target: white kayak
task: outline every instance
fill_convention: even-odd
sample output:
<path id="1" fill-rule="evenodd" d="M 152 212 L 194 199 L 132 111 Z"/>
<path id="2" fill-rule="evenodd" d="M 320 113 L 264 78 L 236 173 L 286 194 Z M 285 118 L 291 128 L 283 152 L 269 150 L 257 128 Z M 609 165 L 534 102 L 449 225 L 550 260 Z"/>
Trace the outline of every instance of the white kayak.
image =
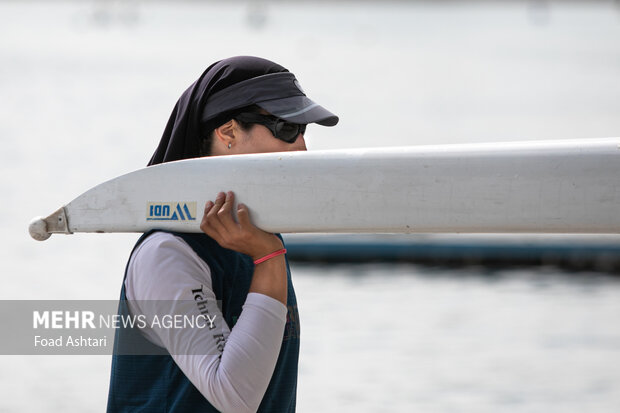
<path id="1" fill-rule="evenodd" d="M 620 233 L 620 138 L 451 145 L 275 153 L 201 158 L 168 163 L 141 169 L 103 183 L 82 194 L 46 218 L 35 218 L 30 225 L 30 233 L 36 239 L 46 239 L 53 233 L 98 232 L 142 232 L 155 228 L 187 232 L 198 232 L 205 202 L 213 199 L 219 191 L 235 191 L 237 201 L 249 206 L 254 224 L 267 231 L 285 233 Z"/>

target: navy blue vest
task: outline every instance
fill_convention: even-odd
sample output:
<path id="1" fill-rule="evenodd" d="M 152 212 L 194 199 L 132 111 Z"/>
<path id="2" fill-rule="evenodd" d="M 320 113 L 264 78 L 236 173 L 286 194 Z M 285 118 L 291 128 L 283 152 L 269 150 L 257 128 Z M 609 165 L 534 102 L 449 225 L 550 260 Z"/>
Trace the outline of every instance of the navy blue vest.
<path id="1" fill-rule="evenodd" d="M 136 330 L 117 329 L 115 339 L 107 411 L 111 413 L 124 412 L 218 412 L 192 384 L 178 367 L 165 349 L 152 345 Z M 240 314 L 248 292 L 254 269 L 254 265 L 250 257 L 221 247 L 214 240 L 203 234 L 173 233 L 185 240 L 188 244 L 208 265 L 211 271 L 212 286 L 217 299 L 221 301 L 223 317 L 231 329 Z M 295 412 L 298 358 L 299 352 L 299 323 L 296 299 L 287 262 L 288 281 L 287 320 L 281 349 L 274 372 L 258 411 L 274 413 Z M 147 353 L 152 355 L 124 355 L 123 346 L 127 347 L 130 342 L 132 347 L 138 344 L 141 348 L 156 347 L 156 351 Z M 119 314 L 128 314 L 123 281 L 119 306 Z M 143 235 L 136 244 L 137 247 L 151 232 Z"/>

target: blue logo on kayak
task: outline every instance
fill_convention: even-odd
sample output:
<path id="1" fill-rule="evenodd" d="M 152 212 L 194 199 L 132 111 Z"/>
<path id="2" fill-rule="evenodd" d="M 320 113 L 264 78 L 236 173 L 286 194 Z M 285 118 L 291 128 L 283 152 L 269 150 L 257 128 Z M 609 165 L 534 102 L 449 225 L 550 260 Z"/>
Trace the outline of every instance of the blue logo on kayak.
<path id="1" fill-rule="evenodd" d="M 158 221 L 191 221 L 196 220 L 196 202 L 149 202 L 147 205 L 147 221 L 155 220 Z"/>

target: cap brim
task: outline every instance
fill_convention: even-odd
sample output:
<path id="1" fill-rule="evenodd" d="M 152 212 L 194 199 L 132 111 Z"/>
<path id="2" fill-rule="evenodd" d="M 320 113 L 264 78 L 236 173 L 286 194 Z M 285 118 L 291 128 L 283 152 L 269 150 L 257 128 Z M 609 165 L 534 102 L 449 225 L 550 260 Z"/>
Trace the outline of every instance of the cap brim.
<path id="1" fill-rule="evenodd" d="M 289 97 L 260 102 L 255 103 L 270 113 L 281 118 L 293 123 L 303 124 L 316 123 L 325 126 L 334 126 L 340 121 L 338 117 L 313 101 L 304 95 L 298 95 Z"/>

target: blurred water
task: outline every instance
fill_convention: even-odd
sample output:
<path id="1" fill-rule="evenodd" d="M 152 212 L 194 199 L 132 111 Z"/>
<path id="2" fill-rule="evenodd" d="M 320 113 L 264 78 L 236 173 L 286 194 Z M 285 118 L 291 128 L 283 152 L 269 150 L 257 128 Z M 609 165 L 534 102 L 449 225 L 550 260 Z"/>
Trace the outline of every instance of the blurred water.
<path id="1" fill-rule="evenodd" d="M 336 406 L 346 411 L 521 411 L 614 411 L 618 408 L 620 331 L 616 322 L 620 306 L 618 281 L 589 273 L 571 278 L 548 269 L 493 272 L 474 268 L 455 271 L 410 266 L 337 268 L 298 268 L 297 281 L 304 317 L 304 358 L 301 365 L 301 401 L 307 411 L 337 411 Z"/>
<path id="2" fill-rule="evenodd" d="M 488 412 L 615 412 L 620 404 L 620 279 L 607 275 L 591 273 L 563 274 L 552 268 L 493 271 L 481 268 L 446 269 L 414 266 L 297 266 L 293 270 L 302 323 L 302 342 L 299 383 L 299 411 Z M 14 357 L 3 356 L 0 377 L 2 398 L 0 411 L 102 411 L 107 393 L 109 357 L 98 356 Z"/>
<path id="3" fill-rule="evenodd" d="M 309 94 L 342 117 L 338 128 L 309 128 L 310 149 L 523 139 L 620 136 L 620 14 L 613 2 L 399 3 L 324 3 L 244 2 L 90 2 L 0 2 L 0 191 L 2 195 L 0 253 L 1 299 L 108 299 L 117 297 L 125 261 L 137 236 L 128 234 L 56 236 L 44 243 L 35 243 L 26 233 L 27 222 L 35 215 L 46 215 L 95 184 L 146 164 L 179 94 L 214 60 L 236 54 L 260 55 L 277 61 L 294 71 Z M 413 266 L 294 266 L 294 277 L 299 298 L 303 332 L 299 397 L 299 411 L 513 411 L 612 412 L 620 407 L 620 281 L 610 275 L 591 273 L 568 274 L 552 268 L 493 271 L 485 268 L 443 269 Z M 102 411 L 107 393 L 109 357 L 0 357 L 0 411 Z"/>

